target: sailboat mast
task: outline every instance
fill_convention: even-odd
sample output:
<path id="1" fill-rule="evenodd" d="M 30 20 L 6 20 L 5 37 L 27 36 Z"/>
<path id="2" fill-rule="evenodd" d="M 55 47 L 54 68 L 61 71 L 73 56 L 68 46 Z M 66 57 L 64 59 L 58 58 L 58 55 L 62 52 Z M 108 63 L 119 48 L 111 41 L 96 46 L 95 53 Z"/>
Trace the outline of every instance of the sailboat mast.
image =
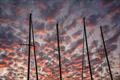
<path id="1" fill-rule="evenodd" d="M 32 14 L 30 14 L 29 19 L 29 42 L 28 47 L 29 45 L 28 54 L 28 69 L 27 76 L 27 80 L 29 80 L 30 74 L 30 59 L 31 47 L 31 23 L 32 19 L 31 21 Z"/>
<path id="2" fill-rule="evenodd" d="M 38 70 L 37 63 L 36 54 L 35 41 L 34 33 L 32 21 L 32 15 L 31 17 L 31 21 L 32 33 L 33 44 L 34 54 L 35 63 L 36 75 L 36 80 L 38 80 Z"/>
<path id="3" fill-rule="evenodd" d="M 85 37 L 86 47 L 88 60 L 90 73 L 91 80 L 93 80 L 92 70 L 91 65 L 89 52 L 88 45 L 87 35 L 86 31 L 86 27 L 85 18 L 83 18 L 84 30 Z"/>
<path id="4" fill-rule="evenodd" d="M 111 80 L 113 80 L 113 77 L 110 65 L 108 57 L 108 54 L 107 49 L 105 43 L 104 37 L 103 33 L 102 26 L 100 26 L 101 35 L 104 48 L 105 56 L 107 61 L 109 72 Z"/>
<path id="5" fill-rule="evenodd" d="M 62 80 L 62 72 L 61 61 L 61 57 L 60 46 L 59 33 L 59 26 L 57 22 L 56 26 L 57 36 L 57 45 L 58 49 L 59 61 L 59 70 L 60 76 L 60 80 Z"/>

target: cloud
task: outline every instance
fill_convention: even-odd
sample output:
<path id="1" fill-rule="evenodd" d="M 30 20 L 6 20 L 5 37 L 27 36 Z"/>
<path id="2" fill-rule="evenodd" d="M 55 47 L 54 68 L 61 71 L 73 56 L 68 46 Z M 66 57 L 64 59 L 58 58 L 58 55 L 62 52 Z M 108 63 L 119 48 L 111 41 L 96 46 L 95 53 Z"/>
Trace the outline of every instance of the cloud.
<path id="1" fill-rule="evenodd" d="M 10 26 L 5 27 L 1 26 L 0 27 L 1 27 L 0 32 L 0 38 L 1 36 L 0 43 L 2 47 L 4 45 L 9 46 L 13 44 L 14 43 L 18 43 L 22 41 L 18 38 L 16 38 L 18 37 L 14 35 L 12 27 L 11 29 Z"/>
<path id="2" fill-rule="evenodd" d="M 102 0 L 102 4 L 105 5 L 106 5 L 113 2 L 115 0 Z"/>
<path id="3" fill-rule="evenodd" d="M 19 46 L 17 46 L 17 44 L 25 42 L 27 42 L 29 26 L 29 15 L 32 11 L 33 17 L 32 15 L 33 21 L 33 25 L 35 33 L 35 38 L 37 45 L 36 51 L 37 51 L 39 68 L 39 73 L 41 73 L 40 78 L 47 80 L 49 76 L 52 80 L 58 79 L 58 75 L 56 78 L 57 73 L 54 72 L 54 70 L 58 71 L 59 70 L 58 63 L 57 44 L 55 24 L 56 24 L 56 21 L 59 21 L 60 42 L 60 46 L 64 46 L 65 50 L 65 51 L 61 50 L 63 68 L 64 72 L 64 77 L 67 79 L 78 79 L 78 75 L 80 75 L 81 68 L 81 50 L 83 46 L 83 39 L 82 41 L 83 35 L 82 36 L 83 31 L 83 27 L 82 18 L 84 15 L 86 17 L 88 37 L 90 51 L 92 51 L 96 52 L 97 56 L 94 56 L 95 54 L 91 54 L 92 58 L 93 56 L 96 58 L 90 61 L 94 62 L 93 63 L 93 66 L 97 68 L 97 69 L 101 67 L 96 63 L 102 64 L 103 63 L 99 60 L 104 60 L 105 56 L 102 54 L 103 52 L 103 46 L 101 46 L 100 41 L 101 43 L 101 38 L 99 35 L 99 31 L 95 28 L 101 25 L 103 25 L 103 30 L 106 37 L 106 44 L 108 48 L 108 51 L 112 52 L 119 48 L 119 44 L 115 44 L 119 39 L 119 20 L 120 22 L 119 14 L 120 10 L 119 9 L 120 2 L 119 0 L 113 1 L 115 0 L 28 0 L 4 0 L 0 0 L 0 49 L 1 49 L 6 52 L 5 55 L 0 55 L 0 59 L 4 61 L 0 63 L 1 68 L 4 68 L 9 60 L 11 66 L 14 62 L 10 60 L 14 58 L 14 61 L 16 61 L 17 66 L 12 65 L 14 66 L 13 67 L 7 66 L 7 68 L 15 69 L 16 67 L 19 71 L 21 65 L 23 65 L 25 69 L 27 68 L 27 47 Z M 89 68 L 87 65 L 84 69 L 85 73 L 84 72 L 85 78 L 86 79 L 90 79 Z M 90 37 L 94 34 L 97 35 L 95 41 Z M 96 74 L 94 76 L 99 78 L 100 76 L 99 72 L 95 71 Z M 26 51 L 26 53 L 22 54 L 19 54 L 19 50 L 23 50 L 24 51 L 20 53 L 22 53 Z M 12 52 L 16 54 L 14 55 L 8 54 Z M 94 51 L 93 49 L 96 47 L 97 49 Z M 101 53 L 97 54 L 97 50 Z M 45 64 L 50 63 L 50 66 Z M 70 67 L 66 69 L 65 66 L 66 66 Z M 113 29 L 116 27 L 118 30 Z M 78 57 L 77 53 L 80 53 Z M 113 58 L 111 58 L 111 61 L 113 61 Z M 53 73 L 49 72 L 53 70 Z M 113 55 L 109 54 L 109 55 L 114 56 L 114 53 Z M 44 69 L 45 70 L 43 72 L 42 69 Z M 44 74 L 48 74 L 48 76 L 46 75 Z M 33 64 L 32 67 L 34 67 Z M 114 67 L 116 66 L 115 64 Z M 69 71 L 68 73 L 66 72 Z"/>

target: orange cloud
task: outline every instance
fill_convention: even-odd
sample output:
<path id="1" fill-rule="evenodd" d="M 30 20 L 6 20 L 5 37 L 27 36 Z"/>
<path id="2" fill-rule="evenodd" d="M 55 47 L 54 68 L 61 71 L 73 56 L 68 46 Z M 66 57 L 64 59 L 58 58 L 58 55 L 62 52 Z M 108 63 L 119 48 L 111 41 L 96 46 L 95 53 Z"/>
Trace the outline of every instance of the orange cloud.
<path id="1" fill-rule="evenodd" d="M 50 25 L 50 23 L 54 23 L 55 21 L 56 20 L 51 17 L 49 17 L 48 16 L 47 21 Z"/>
<path id="2" fill-rule="evenodd" d="M 0 65 L 0 69 L 1 68 L 7 67 L 7 64 L 4 62 L 3 61 Z"/>
<path id="3" fill-rule="evenodd" d="M 10 53 L 12 52 L 16 52 L 16 51 L 12 49 L 6 48 L 5 50 Z"/>
<path id="4" fill-rule="evenodd" d="M 48 8 L 47 5 L 46 5 L 42 2 L 38 3 L 35 5 L 39 8 L 45 9 L 44 10 Z"/>
<path id="5" fill-rule="evenodd" d="M 117 8 L 112 10 L 108 13 L 106 17 L 111 18 L 114 14 L 119 12 L 120 14 L 120 8 L 119 7 Z"/>
<path id="6" fill-rule="evenodd" d="M 35 34 L 44 35 L 46 34 L 46 30 L 42 29 L 44 30 L 37 30 L 36 29 Z"/>

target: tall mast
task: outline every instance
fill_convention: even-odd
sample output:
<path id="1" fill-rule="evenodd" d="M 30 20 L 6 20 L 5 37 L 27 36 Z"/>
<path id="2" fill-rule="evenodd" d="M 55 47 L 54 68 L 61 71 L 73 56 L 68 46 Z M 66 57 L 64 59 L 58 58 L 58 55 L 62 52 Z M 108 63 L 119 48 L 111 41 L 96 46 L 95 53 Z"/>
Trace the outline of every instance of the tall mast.
<path id="1" fill-rule="evenodd" d="M 32 15 L 33 14 L 30 14 L 29 19 L 29 45 L 28 43 L 29 48 L 28 53 L 28 71 L 27 76 L 27 80 L 29 80 L 30 74 L 30 59 L 31 47 L 31 30 L 32 24 L 31 26 L 32 19 L 31 21 Z"/>
<path id="2" fill-rule="evenodd" d="M 60 76 L 60 80 L 62 80 L 62 72 L 61 61 L 61 57 L 60 46 L 59 33 L 59 26 L 57 22 L 56 26 L 57 36 L 57 45 L 58 49 L 59 61 L 59 70 Z"/>
<path id="3" fill-rule="evenodd" d="M 84 28 L 85 39 L 86 45 L 87 54 L 89 66 L 90 74 L 91 80 L 93 80 L 92 70 L 91 65 L 89 53 L 88 44 L 87 35 L 86 31 L 86 27 L 85 18 L 83 18 Z"/>
<path id="4" fill-rule="evenodd" d="M 109 72 L 111 80 L 113 80 L 113 77 L 110 65 L 108 57 L 108 54 L 107 49 L 105 43 L 104 37 L 103 33 L 102 26 L 100 26 L 101 35 L 104 48 L 105 56 L 107 61 Z"/>
<path id="5" fill-rule="evenodd" d="M 34 34 L 32 22 L 32 14 L 30 14 L 29 19 L 29 43 L 27 44 L 20 44 L 23 45 L 27 45 L 29 47 L 28 50 L 28 67 L 27 76 L 27 80 L 29 80 L 30 76 L 30 63 L 31 57 L 30 59 L 31 50 L 32 45 L 34 48 L 34 55 L 35 61 L 36 75 L 36 80 L 38 80 L 38 74 L 37 70 L 38 72 L 37 67 L 36 53 L 35 45 Z M 33 39 L 33 44 L 31 40 L 31 39 Z"/>
<path id="6" fill-rule="evenodd" d="M 32 21 L 32 17 L 31 16 L 31 21 L 32 33 L 33 45 L 34 53 L 35 63 L 36 75 L 36 80 L 38 80 L 38 69 L 37 65 L 36 52 L 35 42 L 34 33 Z"/>

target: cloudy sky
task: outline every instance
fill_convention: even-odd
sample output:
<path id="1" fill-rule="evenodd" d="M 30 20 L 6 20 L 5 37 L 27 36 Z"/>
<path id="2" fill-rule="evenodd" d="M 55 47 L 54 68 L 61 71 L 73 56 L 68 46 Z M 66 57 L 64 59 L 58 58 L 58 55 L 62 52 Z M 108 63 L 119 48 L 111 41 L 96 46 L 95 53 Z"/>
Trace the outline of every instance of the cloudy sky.
<path id="1" fill-rule="evenodd" d="M 28 46 L 20 45 L 21 44 L 28 43 L 29 21 L 29 14 L 32 13 L 32 17 L 34 30 L 36 49 L 37 53 L 38 71 L 40 80 L 59 80 L 59 74 L 57 45 L 56 32 L 56 22 L 59 22 L 60 42 L 61 50 L 62 72 L 63 76 L 63 80 L 81 80 L 82 68 L 82 60 L 83 52 L 82 54 L 83 46 L 83 17 L 87 18 L 86 19 L 86 25 L 90 55 L 93 76 L 95 80 L 110 80 L 108 68 L 105 56 L 103 49 L 103 45 L 100 33 L 100 26 L 102 26 L 104 34 L 107 49 L 112 72 L 114 80 L 120 80 L 120 0 L 0 0 L 0 80 L 26 80 L 27 76 L 27 66 Z M 84 72 L 84 80 L 90 80 L 90 76 L 87 56 L 86 53 L 86 47 L 85 49 Z M 30 80 L 36 80 L 35 75 L 35 71 L 34 58 L 32 48 L 31 50 L 31 69 Z"/>

